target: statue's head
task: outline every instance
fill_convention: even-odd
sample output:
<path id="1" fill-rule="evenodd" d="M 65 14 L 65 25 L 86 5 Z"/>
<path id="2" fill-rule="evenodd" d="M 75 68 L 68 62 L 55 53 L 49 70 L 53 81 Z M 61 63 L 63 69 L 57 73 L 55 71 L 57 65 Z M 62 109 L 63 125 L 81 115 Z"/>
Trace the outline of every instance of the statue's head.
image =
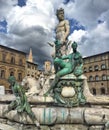
<path id="1" fill-rule="evenodd" d="M 77 48 L 77 46 L 78 46 L 76 42 L 73 42 L 72 44 L 72 48 L 75 52 Z"/>
<path id="2" fill-rule="evenodd" d="M 64 9 L 62 8 L 59 9 L 58 8 L 56 14 L 59 20 L 60 21 L 64 20 Z"/>
<path id="3" fill-rule="evenodd" d="M 10 76 L 8 79 L 8 82 L 13 85 L 16 81 L 16 78 L 14 76 Z"/>

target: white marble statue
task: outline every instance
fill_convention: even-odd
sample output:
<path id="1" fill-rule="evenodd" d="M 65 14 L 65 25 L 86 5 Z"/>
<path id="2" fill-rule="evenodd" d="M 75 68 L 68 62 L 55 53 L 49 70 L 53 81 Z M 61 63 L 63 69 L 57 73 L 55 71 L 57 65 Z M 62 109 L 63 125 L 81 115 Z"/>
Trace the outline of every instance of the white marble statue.
<path id="1" fill-rule="evenodd" d="M 26 93 L 27 97 L 29 95 L 37 95 L 41 92 L 42 88 L 42 85 L 41 85 L 39 80 L 37 80 L 34 78 L 30 76 L 26 76 L 22 81 L 21 85 L 25 87 L 24 88 L 28 91 Z"/>

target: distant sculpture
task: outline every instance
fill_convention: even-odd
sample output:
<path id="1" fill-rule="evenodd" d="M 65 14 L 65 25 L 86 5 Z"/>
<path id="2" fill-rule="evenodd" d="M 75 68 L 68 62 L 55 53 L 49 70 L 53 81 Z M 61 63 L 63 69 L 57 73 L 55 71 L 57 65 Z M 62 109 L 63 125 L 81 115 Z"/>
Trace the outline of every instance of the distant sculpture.
<path id="1" fill-rule="evenodd" d="M 54 80 L 53 83 L 52 83 L 50 88 L 45 95 L 48 95 L 50 91 L 54 89 L 60 78 L 61 77 L 68 74 L 72 73 L 77 76 L 80 76 L 83 72 L 83 68 L 82 70 L 83 64 L 83 62 L 81 54 L 77 51 L 77 44 L 75 41 L 72 45 L 73 53 L 70 54 L 66 56 L 64 56 L 60 58 L 56 58 L 54 61 L 55 66 L 62 68 L 57 72 Z M 68 61 L 63 61 L 66 59 L 68 59 Z"/>
<path id="2" fill-rule="evenodd" d="M 70 32 L 70 30 L 69 21 L 64 19 L 64 9 L 60 8 L 61 9 L 58 9 L 56 14 L 59 21 L 59 22 L 56 28 L 56 39 L 60 41 L 61 45 L 61 56 L 66 54 L 66 51 L 67 47 L 66 49 L 67 45 L 67 41 L 68 42 L 67 38 Z"/>
<path id="3" fill-rule="evenodd" d="M 11 85 L 13 93 L 16 97 L 16 100 L 12 101 L 10 105 L 9 103 L 8 110 L 3 113 L 5 114 L 10 111 L 14 109 L 15 111 L 16 109 L 18 113 L 21 113 L 26 112 L 32 120 L 33 122 L 33 124 L 34 122 L 39 129 L 40 129 L 40 125 L 31 109 L 30 104 L 28 102 L 27 97 L 26 97 L 24 88 L 16 82 L 16 80 L 14 76 L 10 76 L 8 80 Z"/>
<path id="4" fill-rule="evenodd" d="M 42 89 L 45 83 L 46 78 L 45 77 L 43 73 L 41 73 L 38 80 L 39 80 L 40 88 L 41 89 Z"/>

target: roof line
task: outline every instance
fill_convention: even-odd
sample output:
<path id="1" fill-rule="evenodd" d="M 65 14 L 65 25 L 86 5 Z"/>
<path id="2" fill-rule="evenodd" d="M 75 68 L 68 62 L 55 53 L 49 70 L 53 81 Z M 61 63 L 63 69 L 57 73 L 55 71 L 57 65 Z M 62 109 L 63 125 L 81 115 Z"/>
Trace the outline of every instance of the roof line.
<path id="1" fill-rule="evenodd" d="M 0 47 L 2 47 L 6 49 L 10 50 L 24 54 L 28 54 L 27 53 L 22 51 L 11 48 L 0 44 Z"/>
<path id="2" fill-rule="evenodd" d="M 85 57 L 83 57 L 83 59 L 88 58 L 89 58 L 101 55 L 106 54 L 108 54 L 109 52 L 109 51 L 107 51 L 102 53 L 101 53 L 89 56 Z"/>

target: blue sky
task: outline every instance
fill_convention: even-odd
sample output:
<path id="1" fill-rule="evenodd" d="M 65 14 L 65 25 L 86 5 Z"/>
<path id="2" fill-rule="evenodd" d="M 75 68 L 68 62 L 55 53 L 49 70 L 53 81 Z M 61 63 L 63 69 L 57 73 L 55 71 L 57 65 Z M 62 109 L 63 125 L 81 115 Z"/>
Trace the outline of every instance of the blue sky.
<path id="1" fill-rule="evenodd" d="M 18 0 L 18 4 L 21 8 L 22 7 L 26 5 L 26 0 Z"/>
<path id="2" fill-rule="evenodd" d="M 70 31 L 69 40 L 78 42 L 79 48 L 78 46 L 78 50 L 81 52 L 83 56 L 87 56 L 108 51 L 109 51 L 109 46 L 108 48 L 109 42 L 109 7 L 109 0 L 75 0 L 38 0 L 40 1 L 34 0 L 10 0 L 6 1 L 4 0 L 0 0 L 0 44 L 14 48 L 28 53 L 30 48 L 31 47 L 33 51 L 34 59 L 35 61 L 40 63 L 41 64 L 46 60 L 52 60 L 51 55 L 51 54 L 53 50 L 47 43 L 49 40 L 50 42 L 54 41 L 55 31 L 54 31 L 56 26 L 58 22 L 57 18 L 55 14 L 57 9 L 61 7 L 64 8 L 65 13 L 65 17 L 68 21 L 69 19 L 70 27 Z"/>
<path id="3" fill-rule="evenodd" d="M 7 24 L 6 20 L 2 20 L 4 21 L 0 21 L 0 32 L 3 33 L 7 33 Z"/>

